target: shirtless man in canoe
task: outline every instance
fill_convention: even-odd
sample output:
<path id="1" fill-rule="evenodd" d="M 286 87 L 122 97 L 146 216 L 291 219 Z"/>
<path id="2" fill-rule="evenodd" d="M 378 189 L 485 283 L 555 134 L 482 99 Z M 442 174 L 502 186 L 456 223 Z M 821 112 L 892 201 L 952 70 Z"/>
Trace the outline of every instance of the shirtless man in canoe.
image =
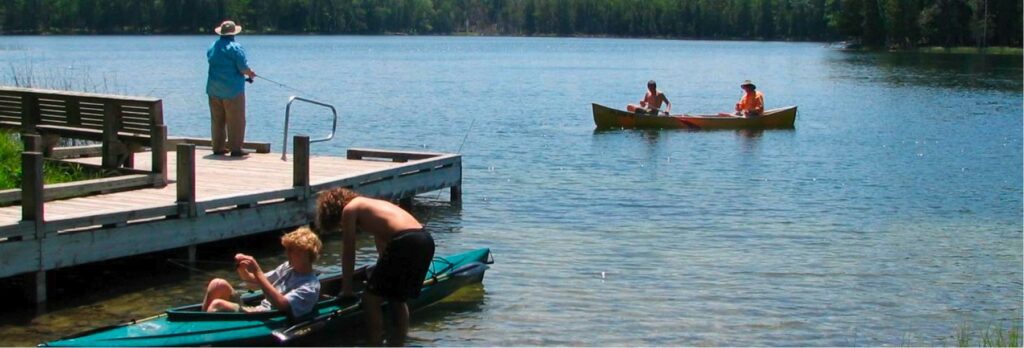
<path id="1" fill-rule="evenodd" d="M 639 104 L 629 104 L 626 109 L 630 112 L 645 114 L 657 115 L 661 112 L 661 108 L 663 103 L 668 106 L 664 112 L 666 115 L 670 113 L 672 107 L 671 103 L 665 95 L 657 89 L 656 81 L 650 80 L 647 85 L 648 90 Z"/>

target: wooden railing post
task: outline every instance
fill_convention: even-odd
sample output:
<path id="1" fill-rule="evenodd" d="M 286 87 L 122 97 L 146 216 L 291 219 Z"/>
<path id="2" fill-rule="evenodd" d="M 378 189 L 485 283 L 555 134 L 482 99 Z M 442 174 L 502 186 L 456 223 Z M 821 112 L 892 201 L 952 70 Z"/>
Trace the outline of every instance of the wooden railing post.
<path id="1" fill-rule="evenodd" d="M 22 133 L 21 136 L 24 146 L 24 152 L 42 152 L 42 138 L 39 134 Z"/>
<path id="2" fill-rule="evenodd" d="M 43 157 L 42 153 L 33 151 L 27 151 L 22 153 L 22 185 L 21 189 L 22 215 L 22 220 L 31 221 L 42 222 L 44 215 L 43 206 L 44 202 L 43 191 Z M 42 230 L 37 228 L 37 238 L 41 237 L 39 234 Z"/>
<path id="3" fill-rule="evenodd" d="M 195 178 L 195 145 L 191 144 L 178 144 L 176 148 L 177 158 L 177 182 L 176 186 L 177 192 L 177 201 L 179 208 L 179 216 L 186 217 L 192 217 L 196 216 L 196 201 Z"/>
<path id="4" fill-rule="evenodd" d="M 167 185 L 167 126 L 162 124 L 153 127 L 151 134 L 152 168 L 151 172 L 157 175 L 157 182 L 153 183 L 155 187 L 163 187 Z"/>
<path id="5" fill-rule="evenodd" d="M 115 169 L 121 166 L 119 162 L 119 149 L 117 145 L 118 139 L 118 131 L 120 124 L 120 105 L 112 101 L 106 101 L 104 105 L 103 130 L 102 141 L 102 167 L 110 169 Z"/>
<path id="6" fill-rule="evenodd" d="M 22 133 L 36 133 L 36 128 L 35 128 L 39 121 L 40 110 L 37 96 L 31 93 L 21 93 L 22 109 Z"/>
<path id="7" fill-rule="evenodd" d="M 310 169 L 309 165 L 310 155 L 310 138 L 307 136 L 295 136 L 294 139 L 293 174 L 293 187 L 308 187 L 310 183 Z"/>

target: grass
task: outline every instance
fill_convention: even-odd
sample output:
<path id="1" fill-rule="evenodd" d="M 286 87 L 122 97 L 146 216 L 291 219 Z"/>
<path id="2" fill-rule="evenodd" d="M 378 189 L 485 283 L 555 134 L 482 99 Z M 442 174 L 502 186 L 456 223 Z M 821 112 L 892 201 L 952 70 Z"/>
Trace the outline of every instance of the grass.
<path id="1" fill-rule="evenodd" d="M 120 89 L 115 76 L 102 75 L 99 79 L 94 78 L 88 69 L 77 69 L 72 66 L 39 70 L 26 56 L 25 62 L 19 64 L 11 63 L 3 70 L 7 72 L 0 77 L 0 85 L 9 85 L 28 88 L 41 88 L 99 93 L 116 93 Z M 0 190 L 20 188 L 22 175 L 21 156 L 23 145 L 16 133 L 0 130 Z M 44 165 L 44 183 L 49 184 L 63 183 L 107 177 L 112 173 L 99 172 L 73 163 L 46 161 Z M 75 139 L 60 139 L 60 146 L 84 145 L 92 142 Z"/>
<path id="2" fill-rule="evenodd" d="M 5 131 L 0 131 L 0 190 L 20 188 L 22 175 L 21 160 L 21 154 L 23 146 L 16 134 Z M 84 167 L 73 163 L 64 163 L 44 162 L 44 183 L 49 184 L 63 183 L 107 177 L 104 173 L 88 170 Z"/>
<path id="3" fill-rule="evenodd" d="M 1021 330 L 1021 326 L 1014 326 L 1009 328 L 1005 328 L 997 326 L 991 326 L 976 332 L 968 325 L 958 326 L 954 337 L 957 347 L 1022 347 Z"/>

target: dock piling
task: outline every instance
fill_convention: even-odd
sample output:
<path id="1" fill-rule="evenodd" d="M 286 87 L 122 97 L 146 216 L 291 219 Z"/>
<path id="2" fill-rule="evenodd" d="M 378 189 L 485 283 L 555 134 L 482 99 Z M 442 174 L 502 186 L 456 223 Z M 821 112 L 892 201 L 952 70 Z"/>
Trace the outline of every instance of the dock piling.
<path id="1" fill-rule="evenodd" d="M 44 235 L 43 223 L 44 218 L 43 175 L 43 154 L 37 151 L 27 151 L 22 153 L 22 168 L 23 172 L 21 192 L 22 198 L 22 221 L 30 222 L 34 232 L 34 242 L 41 246 Z M 35 292 L 35 303 L 41 303 L 46 301 L 46 273 L 42 264 L 42 249 L 40 246 L 36 255 L 39 264 L 34 276 Z M 39 140 L 39 136 L 35 136 L 35 140 Z M 27 139 L 33 139 L 30 135 Z"/>
<path id="2" fill-rule="evenodd" d="M 461 201 L 462 193 L 461 186 L 462 185 L 455 185 L 450 188 L 450 201 L 454 203 L 462 202 Z"/>

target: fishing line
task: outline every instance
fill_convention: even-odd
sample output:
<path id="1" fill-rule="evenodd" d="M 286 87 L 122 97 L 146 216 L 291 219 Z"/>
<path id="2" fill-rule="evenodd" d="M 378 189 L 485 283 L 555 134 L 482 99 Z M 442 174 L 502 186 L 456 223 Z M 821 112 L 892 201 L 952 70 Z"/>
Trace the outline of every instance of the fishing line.
<path id="1" fill-rule="evenodd" d="M 236 262 L 230 261 L 226 261 L 204 260 L 195 260 L 190 262 L 193 263 L 213 264 L 218 265 L 236 265 Z M 189 261 L 188 259 L 180 258 L 169 258 L 166 260 L 177 262 L 185 262 Z"/>
<path id="2" fill-rule="evenodd" d="M 475 124 L 475 117 L 471 122 L 470 126 L 469 126 L 465 135 L 456 153 L 461 153 L 462 150 Z M 436 197 L 435 196 L 435 201 L 439 199 L 442 192 L 441 190 L 438 190 L 438 193 Z"/>
<path id="3" fill-rule="evenodd" d="M 326 100 L 326 99 L 309 92 L 296 88 L 274 80 L 264 77 L 260 75 L 256 75 L 256 79 L 257 78 L 264 80 L 271 83 L 283 88 L 291 90 L 308 96 L 322 100 Z M 252 81 L 250 79 L 246 81 Z"/>
<path id="4" fill-rule="evenodd" d="M 214 273 L 193 267 L 181 262 L 179 262 L 174 259 L 167 259 L 167 263 L 181 267 L 187 270 L 201 273 L 209 277 L 216 278 L 220 277 L 219 275 Z"/>
<path id="5" fill-rule="evenodd" d="M 467 140 L 469 135 L 470 135 L 475 124 L 476 119 L 474 118 L 471 122 L 470 126 L 467 129 L 467 131 L 463 138 L 463 139 L 456 153 L 461 153 L 462 150 Z M 428 215 L 426 219 L 424 219 L 423 224 L 425 224 L 431 220 L 432 220 L 434 214 L 436 210 L 432 209 Z M 443 191 L 439 190 L 438 189 L 438 193 L 435 197 L 435 201 L 439 200 L 441 195 Z"/>

